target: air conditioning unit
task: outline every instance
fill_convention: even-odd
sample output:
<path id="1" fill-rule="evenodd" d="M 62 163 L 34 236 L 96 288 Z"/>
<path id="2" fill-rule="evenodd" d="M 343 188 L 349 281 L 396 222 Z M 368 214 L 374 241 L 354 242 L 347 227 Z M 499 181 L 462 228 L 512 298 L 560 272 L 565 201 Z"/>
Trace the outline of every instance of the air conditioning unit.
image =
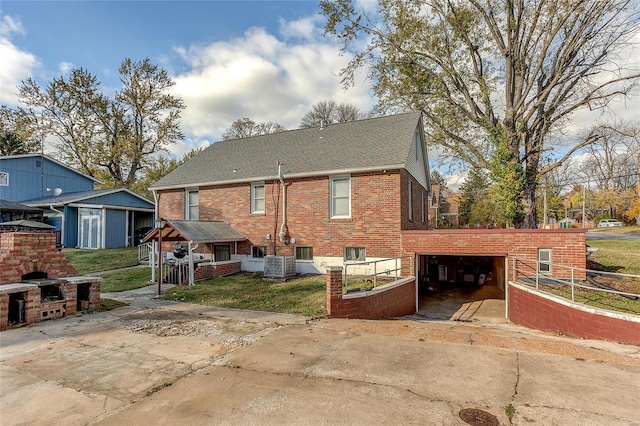
<path id="1" fill-rule="evenodd" d="M 295 263 L 295 257 L 279 256 L 265 256 L 264 261 L 264 278 L 286 278 L 294 276 L 296 272 Z"/>

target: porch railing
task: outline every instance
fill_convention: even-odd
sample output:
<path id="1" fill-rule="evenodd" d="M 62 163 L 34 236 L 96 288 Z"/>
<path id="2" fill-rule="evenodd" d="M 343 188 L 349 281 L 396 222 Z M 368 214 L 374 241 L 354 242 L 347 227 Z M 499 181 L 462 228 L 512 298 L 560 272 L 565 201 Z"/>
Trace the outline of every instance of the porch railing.
<path id="1" fill-rule="evenodd" d="M 344 269 L 343 293 L 358 291 L 366 291 L 374 289 L 382 285 L 389 284 L 398 280 L 409 276 L 414 273 L 413 260 L 412 255 L 398 258 L 390 258 L 371 261 L 343 263 Z"/>

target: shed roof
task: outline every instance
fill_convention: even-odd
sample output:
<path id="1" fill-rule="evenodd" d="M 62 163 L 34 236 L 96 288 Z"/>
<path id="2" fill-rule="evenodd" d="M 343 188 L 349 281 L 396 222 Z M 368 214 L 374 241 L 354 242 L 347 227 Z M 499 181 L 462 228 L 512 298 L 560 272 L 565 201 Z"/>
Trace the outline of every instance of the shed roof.
<path id="1" fill-rule="evenodd" d="M 407 162 L 416 131 L 421 121 L 421 114 L 416 112 L 329 125 L 322 128 L 301 129 L 247 138 L 216 142 L 153 184 L 151 189 L 165 189 L 214 184 L 274 179 L 278 176 L 277 162 L 282 163 L 282 172 L 289 177 L 301 177 L 332 173 L 345 173 L 359 171 L 403 168 Z"/>
<path id="2" fill-rule="evenodd" d="M 196 243 L 218 243 L 242 241 L 248 239 L 242 234 L 226 222 L 222 221 L 201 221 L 179 220 L 165 220 L 165 225 L 162 229 L 162 237 L 163 241 L 190 241 Z M 147 234 L 143 240 L 143 243 L 157 239 L 160 230 L 157 227 Z"/>
<path id="3" fill-rule="evenodd" d="M 52 205 L 61 206 L 73 203 L 89 202 L 98 197 L 121 193 L 125 193 L 132 197 L 133 197 L 142 201 L 147 205 L 146 209 L 153 209 L 154 205 L 152 202 L 124 188 L 112 188 L 110 189 L 92 190 L 86 191 L 63 193 L 59 195 L 55 195 L 34 199 L 23 201 L 24 205 L 32 206 L 47 207 Z"/>

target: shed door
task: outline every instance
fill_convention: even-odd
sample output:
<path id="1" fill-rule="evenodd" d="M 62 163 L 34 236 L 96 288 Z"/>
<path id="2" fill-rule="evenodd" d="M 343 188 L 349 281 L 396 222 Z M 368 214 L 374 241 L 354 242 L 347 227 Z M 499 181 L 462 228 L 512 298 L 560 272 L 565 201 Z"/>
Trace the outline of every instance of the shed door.
<path id="1" fill-rule="evenodd" d="M 100 215 L 82 215 L 80 219 L 80 248 L 96 249 L 99 248 L 100 234 Z"/>

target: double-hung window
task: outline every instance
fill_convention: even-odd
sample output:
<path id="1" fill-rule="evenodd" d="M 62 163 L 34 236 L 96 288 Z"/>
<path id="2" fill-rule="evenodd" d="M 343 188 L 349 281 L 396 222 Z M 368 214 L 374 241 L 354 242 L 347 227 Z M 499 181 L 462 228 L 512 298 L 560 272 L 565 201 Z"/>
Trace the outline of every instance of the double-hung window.
<path id="1" fill-rule="evenodd" d="M 214 258 L 215 262 L 227 261 L 231 260 L 231 249 L 230 245 L 215 245 L 214 248 Z"/>
<path id="2" fill-rule="evenodd" d="M 198 190 L 187 190 L 185 195 L 185 220 L 199 220 L 199 194 Z"/>
<path id="3" fill-rule="evenodd" d="M 347 176 L 348 177 L 334 177 L 330 179 L 330 218 L 351 218 L 351 177 Z"/>
<path id="4" fill-rule="evenodd" d="M 413 220 L 413 183 L 410 179 L 408 182 L 408 218 L 410 221 Z"/>
<path id="5" fill-rule="evenodd" d="M 264 182 L 258 182 L 256 183 L 252 183 L 251 188 L 251 213 L 265 213 L 265 187 Z"/>

